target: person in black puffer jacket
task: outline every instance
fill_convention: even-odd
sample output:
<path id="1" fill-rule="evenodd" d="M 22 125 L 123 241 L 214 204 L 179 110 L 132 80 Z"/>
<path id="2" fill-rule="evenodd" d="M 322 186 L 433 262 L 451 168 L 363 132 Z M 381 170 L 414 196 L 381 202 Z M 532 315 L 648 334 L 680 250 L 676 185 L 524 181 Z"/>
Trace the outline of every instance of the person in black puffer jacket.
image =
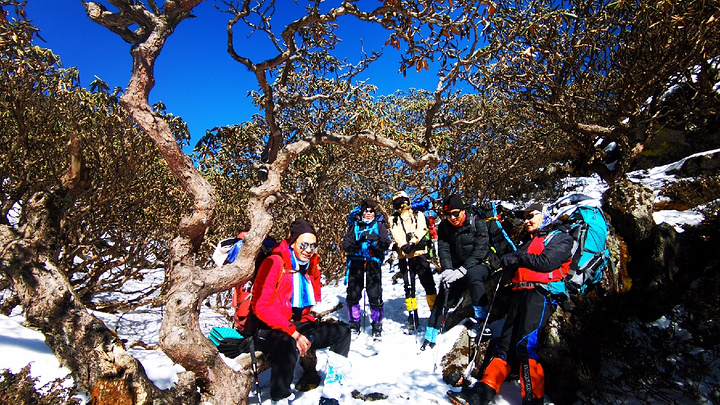
<path id="1" fill-rule="evenodd" d="M 440 290 L 428 320 L 428 325 L 421 350 L 435 345 L 437 336 L 447 309 L 456 305 L 465 290 L 469 290 L 476 321 L 478 325 L 482 325 L 487 315 L 488 300 L 484 285 L 490 273 L 486 260 L 490 250 L 488 232 L 484 219 L 473 215 L 470 210 L 466 210 L 466 205 L 458 194 L 453 194 L 445 199 L 442 209 L 445 219 L 438 225 L 438 254 L 442 269 Z"/>

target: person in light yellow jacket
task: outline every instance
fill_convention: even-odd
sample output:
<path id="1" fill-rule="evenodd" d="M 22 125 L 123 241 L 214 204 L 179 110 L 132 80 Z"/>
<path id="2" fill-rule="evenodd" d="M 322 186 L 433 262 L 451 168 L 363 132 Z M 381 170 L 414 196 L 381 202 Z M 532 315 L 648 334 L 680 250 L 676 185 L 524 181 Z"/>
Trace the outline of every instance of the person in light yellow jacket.
<path id="1" fill-rule="evenodd" d="M 390 231 L 398 253 L 399 263 L 399 268 L 402 274 L 404 283 L 406 307 L 408 311 L 408 319 L 407 323 L 408 331 L 416 331 L 419 324 L 416 295 L 415 280 L 416 275 L 425 290 L 429 308 L 433 307 L 437 292 L 429 263 L 428 252 L 432 247 L 426 220 L 423 212 L 413 210 L 408 195 L 403 191 L 399 191 L 393 197 L 393 204 L 394 212 L 389 222 Z"/>

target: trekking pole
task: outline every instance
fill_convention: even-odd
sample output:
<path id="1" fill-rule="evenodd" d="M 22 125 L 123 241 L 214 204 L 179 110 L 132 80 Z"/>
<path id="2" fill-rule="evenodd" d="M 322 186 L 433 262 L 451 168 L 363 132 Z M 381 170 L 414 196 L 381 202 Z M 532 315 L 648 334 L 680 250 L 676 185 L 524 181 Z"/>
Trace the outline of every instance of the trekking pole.
<path id="1" fill-rule="evenodd" d="M 258 372 L 257 359 L 255 353 L 254 336 L 250 336 L 246 339 L 250 339 L 249 341 L 251 361 L 251 367 L 254 377 L 254 383 L 257 397 L 258 401 L 258 405 L 262 403 L 261 392 L 260 388 Z"/>
<path id="2" fill-rule="evenodd" d="M 365 265 L 363 269 L 363 276 L 364 280 L 363 289 L 363 322 L 362 329 L 367 333 L 366 327 L 367 309 L 366 291 L 367 283 L 367 259 L 365 259 Z"/>
<path id="3" fill-rule="evenodd" d="M 415 290 L 413 287 L 414 276 L 410 270 L 409 259 L 406 268 L 406 276 L 405 278 L 407 286 L 406 291 L 406 298 L 409 294 L 410 303 L 410 307 L 408 310 L 409 317 L 412 317 L 414 327 L 416 344 L 418 343 L 418 326 L 417 317 L 414 315 L 417 314 L 416 308 L 413 312 L 413 297 L 416 301 L 415 294 Z"/>
<path id="4" fill-rule="evenodd" d="M 446 320 L 449 310 L 448 306 L 449 298 L 449 286 L 442 284 L 444 291 L 444 296 L 443 305 L 441 311 L 441 321 L 439 330 L 439 334 L 444 333 L 444 328 Z"/>
<path id="5" fill-rule="evenodd" d="M 468 360 L 468 365 L 466 369 L 463 374 L 464 378 L 468 378 L 475 366 L 476 361 L 475 360 L 479 351 L 479 345 L 484 331 L 486 327 L 492 311 L 499 287 L 501 283 L 500 280 L 498 280 L 493 297 L 488 308 L 488 312 L 482 327 L 478 332 L 477 336 L 474 339 L 474 343 L 475 351 L 473 354 L 469 347 L 469 355 L 471 355 Z"/>
<path id="6" fill-rule="evenodd" d="M 444 294 L 443 301 L 443 305 L 441 309 L 441 320 L 440 325 L 438 331 L 438 335 L 444 334 L 444 328 L 447 316 L 449 310 L 448 306 L 449 298 L 449 289 L 445 284 L 441 283 L 441 287 Z M 436 342 L 435 352 L 434 356 L 435 358 L 433 366 L 433 373 L 435 373 L 437 368 L 438 363 L 437 358 L 440 347 Z"/>
<path id="7" fill-rule="evenodd" d="M 414 308 L 413 313 L 413 322 L 415 329 L 415 336 L 416 344 L 420 343 L 419 342 L 419 323 L 418 310 Z M 416 297 L 415 299 L 415 303 L 417 303 Z"/>

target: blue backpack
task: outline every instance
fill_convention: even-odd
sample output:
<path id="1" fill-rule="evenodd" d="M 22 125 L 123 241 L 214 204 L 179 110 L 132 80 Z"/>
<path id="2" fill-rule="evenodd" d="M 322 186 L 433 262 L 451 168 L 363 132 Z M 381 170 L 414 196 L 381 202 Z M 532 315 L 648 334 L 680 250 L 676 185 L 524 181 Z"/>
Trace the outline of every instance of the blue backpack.
<path id="1" fill-rule="evenodd" d="M 614 267 L 607 246 L 607 239 L 610 228 L 606 218 L 601 209 L 591 205 L 582 204 L 582 201 L 572 201 L 571 204 L 560 208 L 560 213 L 556 215 L 553 224 L 555 228 L 559 228 L 568 233 L 573 239 L 572 260 L 569 273 L 564 281 L 565 286 L 570 294 L 584 293 L 591 286 L 596 284 L 602 280 L 605 269 Z"/>

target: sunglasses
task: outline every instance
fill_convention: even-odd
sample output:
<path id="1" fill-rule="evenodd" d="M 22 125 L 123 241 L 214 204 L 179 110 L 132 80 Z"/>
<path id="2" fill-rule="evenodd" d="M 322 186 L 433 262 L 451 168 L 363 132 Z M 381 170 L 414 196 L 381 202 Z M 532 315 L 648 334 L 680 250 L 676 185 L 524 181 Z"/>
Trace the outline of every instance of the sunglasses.
<path id="1" fill-rule="evenodd" d="M 533 219 L 536 215 L 540 214 L 540 212 L 536 212 L 532 213 L 527 213 L 523 215 L 523 219 L 525 220 L 529 220 Z"/>
<path id="2" fill-rule="evenodd" d="M 461 214 L 462 210 L 454 210 L 456 211 L 451 211 L 446 213 L 446 217 L 455 218 L 459 217 Z"/>
<path id="3" fill-rule="evenodd" d="M 373 209 L 367 208 L 369 209 L 365 209 L 364 212 L 365 213 L 375 213 L 375 210 Z"/>
<path id="4" fill-rule="evenodd" d="M 314 252 L 315 251 L 316 251 L 318 247 L 316 243 L 312 243 L 312 244 L 306 242 L 302 242 L 299 246 L 301 251 L 305 251 L 305 250 L 309 249 Z"/>

